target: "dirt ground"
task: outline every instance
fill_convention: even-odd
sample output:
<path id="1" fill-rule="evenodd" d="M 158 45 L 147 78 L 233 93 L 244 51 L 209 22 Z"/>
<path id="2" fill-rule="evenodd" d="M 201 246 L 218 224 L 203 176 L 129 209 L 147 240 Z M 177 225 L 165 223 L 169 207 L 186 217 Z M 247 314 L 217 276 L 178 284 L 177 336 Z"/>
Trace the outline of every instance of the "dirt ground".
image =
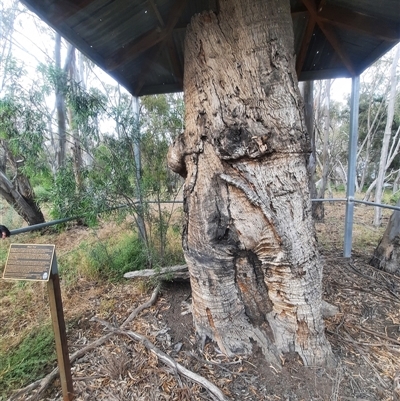
<path id="1" fill-rule="evenodd" d="M 337 360 L 337 366 L 333 368 L 306 367 L 293 355 L 284 355 L 281 369 L 268 364 L 257 350 L 252 357 L 226 358 L 213 343 L 207 343 L 203 349 L 198 349 L 190 309 L 191 295 L 190 284 L 185 282 L 172 282 L 163 284 L 156 302 L 150 307 L 143 310 L 125 329 L 143 335 L 160 350 L 188 369 L 209 380 L 222 391 L 227 400 L 280 401 L 397 400 L 394 385 L 400 381 L 400 277 L 379 271 L 368 265 L 369 258 L 382 230 L 378 231 L 371 226 L 372 210 L 362 207 L 356 208 L 356 219 L 354 245 L 355 250 L 350 260 L 342 257 L 343 217 L 343 205 L 327 205 L 325 222 L 316 225 L 324 271 L 323 298 L 339 308 L 339 313 L 325 320 L 327 335 Z M 127 335 L 115 333 L 106 342 L 75 360 L 71 366 L 76 400 L 117 401 L 128 400 L 159 401 L 212 400 L 216 399 L 204 386 L 189 379 L 166 365 L 160 357 Z M 68 327 L 69 348 L 72 355 L 109 331 L 104 321 L 118 328 L 134 309 L 149 300 L 152 290 L 149 285 L 139 281 L 127 281 L 121 284 L 102 284 L 81 280 L 75 288 L 63 294 L 64 306 Z M 62 400 L 60 383 L 57 378 L 39 399 L 50 401 Z M 82 238 L 85 234 L 77 227 L 77 235 L 58 236 L 58 247 L 68 246 L 68 238 Z M 27 401 L 36 391 L 32 391 L 18 399 Z"/>

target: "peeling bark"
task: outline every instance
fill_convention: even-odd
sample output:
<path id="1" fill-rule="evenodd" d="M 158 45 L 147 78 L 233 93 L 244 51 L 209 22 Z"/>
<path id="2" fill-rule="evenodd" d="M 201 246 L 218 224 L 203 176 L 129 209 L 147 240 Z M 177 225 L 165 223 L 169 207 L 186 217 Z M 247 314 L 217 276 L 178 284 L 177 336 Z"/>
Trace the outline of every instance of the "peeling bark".
<path id="1" fill-rule="evenodd" d="M 169 167 L 185 177 L 184 202 L 185 220 L 183 247 L 191 278 L 194 320 L 197 333 L 203 340 L 208 337 L 216 341 L 226 355 L 250 354 L 255 343 L 262 349 L 267 359 L 278 364 L 282 353 L 297 352 L 307 366 L 332 362 L 330 346 L 325 337 L 321 311 L 321 290 L 322 268 L 318 253 L 311 213 L 311 204 L 308 186 L 307 162 L 309 155 L 309 140 L 304 123 L 293 58 L 293 40 L 289 3 L 276 0 L 260 0 L 234 1 L 220 0 L 220 14 L 206 12 L 193 18 L 186 35 L 185 50 L 185 79 L 186 129 L 169 152 Z"/>

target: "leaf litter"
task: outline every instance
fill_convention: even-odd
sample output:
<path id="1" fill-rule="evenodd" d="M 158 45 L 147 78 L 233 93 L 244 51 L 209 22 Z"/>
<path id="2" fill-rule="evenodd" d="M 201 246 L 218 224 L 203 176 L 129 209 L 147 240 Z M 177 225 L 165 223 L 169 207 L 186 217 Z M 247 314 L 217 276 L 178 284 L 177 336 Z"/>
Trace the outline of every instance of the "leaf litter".
<path id="1" fill-rule="evenodd" d="M 285 355 L 282 360 L 283 365 L 280 371 L 267 363 L 257 348 L 251 357 L 226 358 L 212 342 L 207 343 L 203 349 L 198 349 L 190 309 L 190 284 L 182 282 L 164 283 L 155 302 L 139 312 L 124 328 L 143 336 L 159 350 L 187 369 L 206 379 L 219 388 L 227 400 L 303 401 L 378 400 L 386 401 L 399 400 L 400 382 L 400 277 L 374 269 L 367 263 L 381 233 L 370 225 L 371 215 L 366 209 L 355 208 L 361 230 L 370 230 L 375 236 L 354 251 L 351 260 L 342 257 L 343 210 L 336 205 L 327 205 L 325 221 L 316 225 L 324 268 L 323 295 L 325 300 L 339 308 L 339 313 L 325 320 L 326 333 L 338 362 L 336 368 L 306 367 L 293 355 Z M 141 342 L 122 334 L 117 330 L 135 309 L 148 302 L 151 295 L 144 286 L 132 281 L 121 284 L 108 284 L 92 282 L 82 279 L 76 287 L 63 294 L 65 312 L 68 325 L 68 337 L 70 354 L 78 353 L 94 341 L 110 334 L 104 342 L 75 359 L 72 364 L 72 374 L 76 401 L 96 400 L 103 401 L 141 400 L 146 401 L 200 401 L 217 399 L 206 387 L 186 377 L 167 365 Z M 38 398 L 34 389 L 12 400 L 32 400 L 61 401 L 62 396 L 58 377 L 50 383 Z M 40 291 L 32 298 L 39 297 L 46 305 L 46 292 Z M 102 321 L 117 329 L 112 335 Z M 17 332 L 17 321 L 10 326 Z M 360 240 L 355 237 L 355 248 Z M 0 324 L 6 318 L 1 314 Z"/>

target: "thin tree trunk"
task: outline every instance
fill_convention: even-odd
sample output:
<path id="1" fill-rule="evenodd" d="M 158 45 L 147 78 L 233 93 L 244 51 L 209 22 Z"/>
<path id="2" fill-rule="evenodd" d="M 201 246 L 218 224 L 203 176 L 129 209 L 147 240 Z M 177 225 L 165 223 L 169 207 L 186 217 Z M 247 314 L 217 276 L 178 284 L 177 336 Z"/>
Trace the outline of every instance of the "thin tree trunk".
<path id="1" fill-rule="evenodd" d="M 65 94 L 65 89 L 66 83 L 65 74 L 61 68 L 61 35 L 56 32 L 55 43 L 55 63 L 57 74 L 56 86 L 55 90 L 56 98 L 57 123 L 58 129 L 58 147 L 56 150 L 58 168 L 64 166 L 66 157 L 66 117 Z"/>
<path id="2" fill-rule="evenodd" d="M 368 170 L 367 167 L 369 163 L 370 155 L 369 155 L 371 147 L 371 136 L 369 133 L 367 136 L 367 144 L 364 162 L 364 168 L 360 169 L 362 170 L 361 180 L 360 181 L 359 191 L 362 192 L 365 184 L 365 180 L 366 176 Z"/>
<path id="3" fill-rule="evenodd" d="M 325 196 L 325 192 L 328 185 L 328 177 L 330 166 L 329 143 L 330 117 L 330 95 L 331 81 L 326 79 L 325 84 L 325 92 L 323 104 L 323 139 L 322 162 L 322 170 L 321 183 L 318 190 L 318 198 L 323 199 Z M 316 209 L 315 213 L 318 217 L 319 220 L 323 220 L 324 216 L 324 209 L 323 202 L 319 202 L 315 207 Z"/>
<path id="4" fill-rule="evenodd" d="M 394 179 L 393 190 L 393 194 L 397 193 L 399 191 L 400 187 L 400 169 L 397 174 L 395 181 Z"/>
<path id="5" fill-rule="evenodd" d="M 140 237 L 147 248 L 150 266 L 152 263 L 152 258 L 149 251 L 149 245 L 150 238 L 147 232 L 145 221 L 145 207 L 142 188 L 142 173 L 141 150 L 140 114 L 139 97 L 132 97 L 132 110 L 135 116 L 136 121 L 136 129 L 135 129 L 133 142 L 131 145 L 131 152 L 135 167 L 135 182 L 137 193 L 138 204 L 137 205 L 137 225 Z"/>
<path id="6" fill-rule="evenodd" d="M 193 299 L 193 314 L 197 333 L 204 341 L 207 336 L 215 341 L 226 355 L 251 354 L 254 342 L 262 349 L 266 358 L 277 363 L 284 352 L 296 352 L 308 366 L 331 362 L 331 349 L 325 337 L 321 312 L 321 266 L 312 219 L 307 166 L 310 150 L 310 143 L 304 122 L 293 57 L 293 37 L 289 1 L 273 0 L 220 0 L 220 13 L 205 12 L 194 17 L 186 33 L 185 50 L 185 79 L 186 129 L 169 151 L 169 165 L 186 178 L 184 193 L 185 224 L 183 238 L 183 246 L 190 273 Z"/>
<path id="7" fill-rule="evenodd" d="M 387 111 L 387 118 L 384 135 L 382 146 L 377 179 L 376 183 L 375 198 L 375 203 L 381 203 L 383 192 L 383 188 L 389 149 L 389 145 L 392 132 L 392 126 L 394 114 L 394 110 L 396 94 L 396 71 L 397 65 L 400 55 L 400 46 L 397 47 L 392 64 L 390 82 L 391 86 Z M 382 212 L 381 208 L 375 206 L 374 220 L 373 224 L 376 226 L 381 226 Z"/>
<path id="8" fill-rule="evenodd" d="M 311 151 L 308 162 L 307 168 L 310 176 L 309 183 L 309 187 L 311 199 L 316 199 L 318 196 L 315 179 L 316 180 L 315 174 L 316 170 L 316 147 L 315 138 L 314 115 L 314 104 L 313 90 L 314 88 L 313 81 L 305 81 L 300 86 L 304 100 L 305 122 L 310 140 L 311 147 Z M 322 205 L 322 213 L 323 211 L 323 207 L 322 202 L 312 202 L 312 216 L 316 221 L 322 220 L 323 216 L 324 215 L 320 213 Z"/>

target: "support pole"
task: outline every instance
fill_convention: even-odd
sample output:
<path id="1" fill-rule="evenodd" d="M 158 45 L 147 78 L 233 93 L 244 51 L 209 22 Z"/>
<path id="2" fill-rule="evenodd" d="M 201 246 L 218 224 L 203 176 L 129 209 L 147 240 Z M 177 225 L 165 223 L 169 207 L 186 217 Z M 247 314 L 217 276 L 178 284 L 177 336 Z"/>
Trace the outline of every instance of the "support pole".
<path id="1" fill-rule="evenodd" d="M 351 106 L 350 115 L 350 134 L 348 152 L 348 163 L 347 186 L 347 191 L 346 195 L 347 201 L 346 208 L 344 242 L 344 249 L 343 256 L 347 258 L 351 258 L 353 225 L 354 207 L 354 202 L 356 171 L 356 158 L 357 152 L 358 130 L 359 100 L 359 94 L 360 76 L 357 76 L 352 78 Z"/>

